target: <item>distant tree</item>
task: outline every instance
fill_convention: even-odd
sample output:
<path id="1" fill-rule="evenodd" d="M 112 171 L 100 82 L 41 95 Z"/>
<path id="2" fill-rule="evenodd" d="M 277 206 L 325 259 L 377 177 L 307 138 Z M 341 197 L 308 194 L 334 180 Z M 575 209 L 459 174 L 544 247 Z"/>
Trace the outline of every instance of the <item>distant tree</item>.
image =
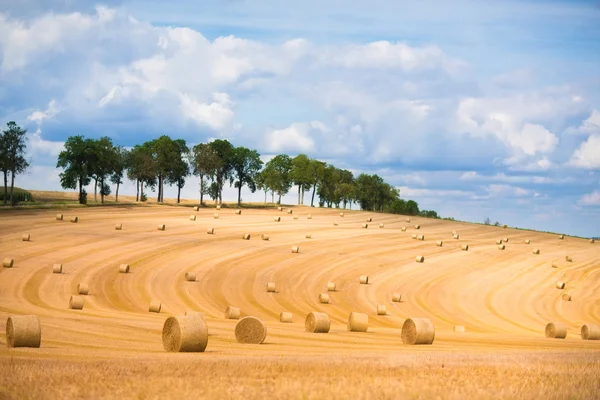
<path id="1" fill-rule="evenodd" d="M 311 166 L 311 160 L 304 154 L 300 154 L 292 159 L 292 167 L 290 173 L 290 177 L 292 181 L 298 188 L 298 205 L 303 204 L 304 200 L 304 193 L 311 188 L 312 183 Z"/>
<path id="2" fill-rule="evenodd" d="M 110 178 L 111 182 L 116 185 L 116 197 L 115 201 L 118 202 L 119 190 L 120 185 L 123 184 L 123 179 L 127 165 L 127 162 L 129 154 L 127 150 L 120 146 L 116 146 L 113 148 L 114 154 L 114 164 L 112 170 L 113 170 L 112 174 Z"/>
<path id="3" fill-rule="evenodd" d="M 501 225 L 500 222 L 496 221 L 494 224 L 495 227 L 496 225 L 496 227 Z"/>
<path id="4" fill-rule="evenodd" d="M 219 166 L 216 171 L 216 181 L 218 188 L 218 203 L 222 204 L 222 195 L 223 185 L 225 181 L 231 179 L 232 173 L 232 167 L 233 147 L 229 141 L 218 139 L 209 143 L 209 145 L 217 155 L 220 161 Z"/>
<path id="5" fill-rule="evenodd" d="M 436 211 L 430 210 L 422 210 L 417 214 L 420 216 L 428 218 L 433 218 L 438 219 L 440 218 L 437 213 Z"/>
<path id="6" fill-rule="evenodd" d="M 189 150 L 184 139 L 179 139 L 172 142 L 177 146 L 177 152 L 173 154 L 173 158 L 171 160 L 171 165 L 166 177 L 166 181 L 169 185 L 174 184 L 178 187 L 177 199 L 177 203 L 180 204 L 180 193 L 185 184 L 185 179 L 190 173 L 190 168 L 186 158 Z"/>
<path id="7" fill-rule="evenodd" d="M 257 175 L 256 173 L 255 181 L 257 189 L 258 189 L 265 192 L 265 198 L 264 203 L 267 204 L 267 196 L 269 189 L 265 183 L 265 179 L 264 170 L 260 171 Z"/>
<path id="8" fill-rule="evenodd" d="M 232 175 L 230 179 L 230 183 L 235 183 L 235 186 L 238 190 L 238 205 L 241 205 L 241 189 L 246 184 L 253 194 L 256 190 L 256 186 L 255 179 L 263 164 L 259 154 L 256 150 L 251 150 L 244 147 L 234 147 L 231 158 Z"/>
<path id="9" fill-rule="evenodd" d="M 311 207 L 314 207 L 314 202 L 315 194 L 317 191 L 317 186 L 323 178 L 324 172 L 327 163 L 314 159 L 310 159 L 309 171 L 310 183 L 312 186 L 313 191 L 311 201 Z"/>
<path id="10" fill-rule="evenodd" d="M 158 189 L 157 202 L 164 202 L 164 182 L 169 176 L 173 176 L 174 172 L 173 169 L 181 167 L 181 164 L 172 161 L 180 159 L 180 145 L 166 135 L 163 135 L 157 139 L 153 140 L 148 143 L 153 158 L 156 166 L 156 173 Z"/>
<path id="11" fill-rule="evenodd" d="M 107 182 L 113 174 L 117 156 L 112 140 L 108 137 L 102 137 L 97 140 L 86 140 L 92 151 L 89 154 L 89 161 L 90 171 L 92 175 L 96 180 L 100 188 L 101 202 L 104 205 L 104 199 L 106 195 L 110 194 L 110 188 L 107 184 Z"/>
<path id="12" fill-rule="evenodd" d="M 129 153 L 127 160 L 127 175 L 129 179 L 136 182 L 136 201 L 145 201 L 146 196 L 144 193 L 144 184 L 152 188 L 156 185 L 156 164 L 152 154 L 151 144 L 147 142 L 143 145 L 136 145 Z"/>
<path id="13" fill-rule="evenodd" d="M 418 215 L 419 213 L 419 208 L 417 202 L 416 202 L 413 200 L 408 200 L 406 204 L 406 214 L 411 215 Z"/>
<path id="14" fill-rule="evenodd" d="M 484 221 L 485 226 L 486 225 L 490 225 L 491 223 L 491 221 L 489 217 L 486 217 Z"/>
<path id="15" fill-rule="evenodd" d="M 0 171 L 2 171 L 4 180 L 3 179 L 4 186 L 3 206 L 7 206 L 8 196 L 8 175 L 10 170 L 9 167 L 7 148 L 4 132 L 0 130 Z"/>
<path id="16" fill-rule="evenodd" d="M 0 141 L 0 166 L 4 173 L 5 194 L 4 199 L 4 203 L 6 206 L 6 198 L 7 172 L 10 172 L 11 177 L 10 196 L 10 204 L 14 206 L 14 200 L 13 196 L 14 190 L 14 183 L 16 175 L 20 174 L 27 170 L 29 164 L 25 158 L 26 144 L 26 136 L 27 130 L 20 127 L 13 121 L 7 122 L 7 129 L 2 132 L 2 137 Z"/>
<path id="17" fill-rule="evenodd" d="M 292 185 L 292 182 L 290 176 L 290 172 L 292 167 L 291 163 L 291 159 L 288 155 L 282 154 L 276 156 L 268 162 L 266 164 L 263 172 L 265 185 L 273 192 L 279 195 L 278 204 L 281 204 L 281 197 L 289 192 Z"/>
<path id="18" fill-rule="evenodd" d="M 217 182 L 212 182 L 210 186 L 208 188 L 207 193 L 212 200 L 217 201 L 218 201 L 220 193 L 219 188 L 219 186 Z"/>
<path id="19" fill-rule="evenodd" d="M 86 204 L 87 200 L 87 194 L 83 188 L 90 183 L 90 157 L 92 150 L 90 146 L 90 142 L 80 135 L 68 137 L 64 145 L 64 150 L 58 155 L 57 168 L 62 168 L 65 170 L 60 174 L 61 186 L 66 189 L 79 189 L 79 204 Z"/>
<path id="20" fill-rule="evenodd" d="M 190 161 L 194 175 L 199 176 L 200 180 L 200 205 L 203 205 L 203 195 L 209 189 L 205 183 L 205 179 L 211 179 L 216 176 L 218 170 L 220 169 L 221 161 L 218 155 L 212 147 L 209 144 L 201 143 L 194 147 L 190 157 Z"/>

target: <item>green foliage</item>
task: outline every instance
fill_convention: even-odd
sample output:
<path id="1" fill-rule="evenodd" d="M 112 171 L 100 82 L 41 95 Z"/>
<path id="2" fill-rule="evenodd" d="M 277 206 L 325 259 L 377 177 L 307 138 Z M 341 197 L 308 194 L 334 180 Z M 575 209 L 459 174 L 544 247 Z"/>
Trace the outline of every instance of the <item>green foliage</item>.
<path id="1" fill-rule="evenodd" d="M 28 191 L 17 187 L 14 187 L 13 194 L 13 200 L 14 204 L 16 204 L 24 202 L 32 202 L 33 198 L 32 194 Z M 4 200 L 5 196 L 3 191 L 0 191 L 0 200 Z M 10 194 L 8 194 L 7 199 L 8 201 L 10 198 Z"/>
<path id="2" fill-rule="evenodd" d="M 423 217 L 439 219 L 440 218 L 437 213 L 436 211 L 430 210 L 421 210 L 418 214 L 418 215 Z"/>
<path id="3" fill-rule="evenodd" d="M 147 200 L 147 196 L 146 194 L 142 192 L 140 195 L 140 201 L 142 202 L 146 202 Z"/>
<path id="4" fill-rule="evenodd" d="M 60 174 L 61 186 L 65 189 L 75 189 L 79 188 L 79 198 L 80 204 L 87 204 L 81 201 L 88 198 L 82 195 L 84 191 L 83 187 L 88 185 L 91 180 L 91 163 L 93 150 L 91 149 L 89 141 L 85 140 L 83 136 L 70 136 L 65 142 L 63 151 L 58 155 L 57 168 L 62 168 L 65 170 Z"/>
<path id="5" fill-rule="evenodd" d="M 263 163 L 258 152 L 255 150 L 251 150 L 244 147 L 235 147 L 232 152 L 231 159 L 232 174 L 230 180 L 230 184 L 235 182 L 235 187 L 238 188 L 238 205 L 241 204 L 241 190 L 244 185 L 248 186 L 253 194 L 256 190 L 256 186 L 255 179 L 262 167 Z"/>
<path id="6" fill-rule="evenodd" d="M 224 181 L 232 178 L 233 166 L 232 167 L 233 150 L 234 148 L 230 142 L 226 140 L 217 139 L 209 143 L 209 145 L 219 158 L 220 162 L 215 175 L 218 188 L 218 198 L 219 202 L 222 202 L 222 193 Z"/>
<path id="7" fill-rule="evenodd" d="M 4 179 L 4 196 L 3 201 L 5 206 L 7 203 L 7 176 L 10 172 L 11 181 L 10 188 L 10 201 L 11 205 L 15 205 L 14 188 L 14 183 L 16 175 L 23 173 L 29 166 L 29 162 L 25 159 L 26 145 L 26 136 L 27 130 L 20 127 L 13 121 L 7 122 L 7 129 L 1 132 L 0 137 L 0 171 L 2 171 Z"/>
<path id="8" fill-rule="evenodd" d="M 221 161 L 215 150 L 209 145 L 209 144 L 201 143 L 194 147 L 190 155 L 190 161 L 193 174 L 200 177 L 200 204 L 203 204 L 203 196 L 206 192 L 207 194 L 208 186 L 205 179 L 214 179 L 221 166 Z"/>
<path id="9" fill-rule="evenodd" d="M 278 203 L 280 203 L 281 197 L 287 193 L 292 186 L 292 181 L 290 175 L 292 164 L 291 158 L 288 155 L 282 154 L 276 156 L 266 163 L 262 178 L 264 186 L 279 196 L 279 200 Z"/>
<path id="10" fill-rule="evenodd" d="M 87 193 L 84 188 L 83 190 L 79 192 L 78 199 L 79 203 L 83 205 L 87 204 Z"/>

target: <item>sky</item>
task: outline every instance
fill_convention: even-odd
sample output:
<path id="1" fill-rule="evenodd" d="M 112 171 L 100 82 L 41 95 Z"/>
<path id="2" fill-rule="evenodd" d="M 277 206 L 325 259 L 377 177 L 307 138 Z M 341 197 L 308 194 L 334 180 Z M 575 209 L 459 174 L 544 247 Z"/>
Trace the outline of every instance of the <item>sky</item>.
<path id="1" fill-rule="evenodd" d="M 512 226 L 584 236 L 600 236 L 600 4 L 596 1 L 488 0 L 359 1 L 185 0 L 111 0 L 102 2 L 67 0 L 0 0 L 0 125 L 12 120 L 28 130 L 27 152 L 32 166 L 25 175 L 17 177 L 17 185 L 28 189 L 61 190 L 56 160 L 66 138 L 78 134 L 94 138 L 110 136 L 117 145 L 133 146 L 167 133 L 192 145 L 218 138 L 230 140 L 234 145 L 257 149 L 265 161 L 282 152 L 292 156 L 303 153 L 356 173 L 376 173 L 400 190 L 401 198 L 417 200 L 421 209 L 435 209 L 441 216 L 482 223 L 486 218 Z M 183 191 L 184 198 L 198 198 L 198 179 L 190 176 Z M 243 189 L 243 201 L 260 201 L 265 195 Z M 294 188 L 283 200 L 291 205 L 297 201 Z M 135 194 L 134 184 L 127 182 L 120 193 Z M 235 200 L 235 189 L 227 187 L 223 197 Z M 165 197 L 175 197 L 177 189 L 167 187 Z"/>

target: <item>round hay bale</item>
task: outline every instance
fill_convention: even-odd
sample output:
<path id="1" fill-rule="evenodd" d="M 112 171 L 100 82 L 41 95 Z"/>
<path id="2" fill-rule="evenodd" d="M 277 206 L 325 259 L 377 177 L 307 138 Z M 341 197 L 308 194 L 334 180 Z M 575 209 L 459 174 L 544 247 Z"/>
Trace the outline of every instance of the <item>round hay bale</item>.
<path id="1" fill-rule="evenodd" d="M 274 220 L 276 222 L 280 222 L 281 221 L 281 217 L 277 216 L 279 217 L 275 217 Z"/>
<path id="2" fill-rule="evenodd" d="M 195 206 L 193 207 L 194 211 L 199 211 L 200 207 L 199 206 Z"/>
<path id="3" fill-rule="evenodd" d="M 540 250 L 538 249 L 534 249 L 533 252 L 533 254 L 540 254 Z"/>
<path id="4" fill-rule="evenodd" d="M 525 239 L 525 244 L 530 244 L 531 241 L 528 239 L 526 241 Z"/>
<path id="5" fill-rule="evenodd" d="M 54 264 L 52 269 L 54 274 L 61 274 L 62 272 L 62 264 Z"/>
<path id="6" fill-rule="evenodd" d="M 327 285 L 327 291 L 331 292 L 335 292 L 336 290 L 336 283 L 334 282 L 328 282 Z"/>
<path id="7" fill-rule="evenodd" d="M 7 348 L 24 347 L 39 348 L 41 343 L 41 326 L 38 317 L 34 315 L 23 315 L 19 316 L 9 316 L 6 323 L 6 334 Z"/>
<path id="8" fill-rule="evenodd" d="M 288 209 L 287 212 L 289 214 L 293 214 L 293 210 L 292 209 Z"/>
<path id="9" fill-rule="evenodd" d="M 503 238 L 504 243 L 508 243 L 509 239 L 510 238 Z"/>
<path id="10" fill-rule="evenodd" d="M 292 323 L 293 321 L 293 316 L 291 312 L 281 312 L 280 315 L 280 322 L 283 323 Z"/>
<path id="11" fill-rule="evenodd" d="M 501 239 L 497 240 L 496 239 L 496 244 L 499 245 L 503 243 L 503 240 Z"/>
<path id="12" fill-rule="evenodd" d="M 377 305 L 376 309 L 377 315 L 387 315 L 387 306 L 385 305 Z"/>
<path id="13" fill-rule="evenodd" d="M 462 247 L 461 247 L 463 251 L 468 251 L 469 247 L 468 245 L 462 245 Z"/>
<path id="14" fill-rule="evenodd" d="M 506 245 L 502 244 L 498 246 L 498 249 L 501 250 L 505 250 L 505 246 Z"/>
<path id="15" fill-rule="evenodd" d="M 282 211 L 283 210 L 282 207 L 278 207 L 278 209 L 277 207 L 278 211 Z"/>
<path id="16" fill-rule="evenodd" d="M 369 279 L 367 275 L 361 275 L 359 278 L 360 285 L 361 284 L 367 284 L 369 283 Z"/>
<path id="17" fill-rule="evenodd" d="M 563 301 L 571 301 L 571 295 L 567 293 L 563 293 L 561 297 Z"/>
<path id="18" fill-rule="evenodd" d="M 24 234 L 22 237 L 22 241 L 30 241 L 31 237 L 31 235 L 29 234 Z"/>
<path id="19" fill-rule="evenodd" d="M 166 229 L 166 225 L 164 224 L 159 224 L 158 227 L 157 227 L 159 231 L 165 231 Z"/>
<path id="20" fill-rule="evenodd" d="M 3 261 L 3 267 L 6 268 L 12 268 L 14 265 L 14 259 L 10 258 L 5 258 Z"/>
<path id="21" fill-rule="evenodd" d="M 418 225 L 415 225 L 415 229 L 418 229 L 416 230 L 420 229 L 420 225 L 416 224 Z"/>
<path id="22" fill-rule="evenodd" d="M 382 223 L 380 223 L 379 226 L 379 228 L 384 228 L 384 224 Z"/>
<path id="23" fill-rule="evenodd" d="M 63 214 L 56 214 L 56 220 L 63 220 L 64 216 Z"/>
<path id="24" fill-rule="evenodd" d="M 214 228 L 207 228 L 207 234 L 214 234 Z"/>
<path id="25" fill-rule="evenodd" d="M 401 227 L 401 231 L 404 231 L 402 232 L 406 231 L 406 227 L 402 226 L 404 227 Z"/>
<path id="26" fill-rule="evenodd" d="M 184 314 L 186 316 L 196 316 L 202 318 L 205 322 L 206 317 L 206 313 L 205 312 L 193 311 L 192 310 L 188 311 L 186 310 Z"/>
<path id="27" fill-rule="evenodd" d="M 276 284 L 273 282 L 268 282 L 266 285 L 266 290 L 267 292 L 271 292 L 275 293 L 276 291 Z"/>
<path id="28" fill-rule="evenodd" d="M 162 334 L 163 347 L 166 352 L 204 352 L 208 343 L 208 330 L 204 319 L 198 315 L 187 315 L 185 316 L 172 316 L 168 318 L 163 325 Z"/>
<path id="29" fill-rule="evenodd" d="M 240 343 L 251 344 L 259 344 L 263 343 L 265 339 L 267 334 L 267 330 L 266 326 L 263 321 L 258 318 L 252 316 L 248 316 L 243 318 L 236 324 L 235 331 L 236 340 Z"/>
<path id="30" fill-rule="evenodd" d="M 565 324 L 561 323 L 555 323 L 551 322 L 546 325 L 545 330 L 545 337 L 548 338 L 553 338 L 562 339 L 566 338 L 567 334 L 567 328 Z"/>
<path id="31" fill-rule="evenodd" d="M 591 239 L 588 241 L 592 244 L 596 243 L 595 242 L 595 239 Z"/>
<path id="32" fill-rule="evenodd" d="M 409 223 L 412 221 L 410 220 L 412 219 L 408 218 L 404 220 L 406 221 L 405 222 Z"/>
<path id="33" fill-rule="evenodd" d="M 334 222 L 333 224 L 334 226 L 338 226 L 338 223 Z"/>
<path id="34" fill-rule="evenodd" d="M 419 263 L 423 263 L 424 261 L 424 256 L 417 256 L 416 258 L 416 262 Z"/>
<path id="35" fill-rule="evenodd" d="M 262 240 L 267 241 L 270 239 L 269 235 L 267 234 L 262 234 L 261 237 Z"/>
<path id="36" fill-rule="evenodd" d="M 559 289 L 564 289 L 565 287 L 565 282 L 559 281 L 556 284 L 556 288 Z"/>
<path id="37" fill-rule="evenodd" d="M 89 291 L 89 285 L 86 283 L 79 283 L 77 286 L 77 293 L 80 295 L 88 295 Z"/>
<path id="38" fill-rule="evenodd" d="M 189 218 L 191 221 L 196 221 L 196 216 L 194 215 L 190 215 Z"/>
<path id="39" fill-rule="evenodd" d="M 460 238 L 459 234 L 454 234 L 453 237 L 456 241 L 457 240 Z"/>
<path id="40" fill-rule="evenodd" d="M 293 219 L 296 220 L 300 219 L 299 218 L 299 216 L 298 215 L 294 215 Z"/>
<path id="41" fill-rule="evenodd" d="M 553 268 L 559 268 L 559 266 L 558 265 L 553 263 L 551 266 Z"/>
<path id="42" fill-rule="evenodd" d="M 417 235 L 416 234 L 412 234 L 412 239 L 417 239 Z"/>
<path id="43" fill-rule="evenodd" d="M 225 319 L 239 319 L 241 313 L 239 308 L 231 306 L 228 306 L 226 310 L 225 311 Z"/>
<path id="44" fill-rule="evenodd" d="M 78 217 L 76 216 L 74 217 L 72 217 L 70 221 L 73 223 L 78 223 Z"/>
<path id="45" fill-rule="evenodd" d="M 219 219 L 219 214 L 218 213 L 214 213 L 213 218 L 215 219 Z"/>
<path id="46" fill-rule="evenodd" d="M 312 234 L 311 233 L 307 233 L 305 236 L 306 239 L 310 239 L 312 238 Z"/>
<path id="47" fill-rule="evenodd" d="M 561 234 L 559 237 L 559 239 L 563 240 L 564 238 L 564 234 Z"/>
<path id="48" fill-rule="evenodd" d="M 326 293 L 323 293 L 319 294 L 319 302 L 322 304 L 329 304 L 330 298 L 328 294 Z"/>
<path id="49" fill-rule="evenodd" d="M 340 217 L 344 217 L 344 213 L 342 212 L 340 212 Z"/>
<path id="50" fill-rule="evenodd" d="M 462 326 L 455 325 L 454 327 L 454 331 L 456 332 L 465 333 L 465 328 L 466 327 Z"/>
<path id="51" fill-rule="evenodd" d="M 312 215 L 310 213 L 307 217 L 307 219 L 310 219 L 308 220 L 312 219 Z"/>
<path id="52" fill-rule="evenodd" d="M 503 225 L 503 228 L 506 229 L 509 227 L 507 225 Z"/>
<path id="53" fill-rule="evenodd" d="M 221 210 L 222 205 L 221 207 L 221 205 L 217 205 L 216 208 L 216 210 Z"/>
<path id="54" fill-rule="evenodd" d="M 196 276 L 195 272 L 186 272 L 185 275 L 185 280 L 191 282 L 195 282 L 196 280 Z"/>
<path id="55" fill-rule="evenodd" d="M 160 301 L 156 300 L 152 300 L 149 305 L 149 312 L 160 313 L 162 307 L 162 303 Z"/>
<path id="56" fill-rule="evenodd" d="M 436 244 L 438 247 L 442 247 L 443 246 L 443 242 L 441 241 L 437 241 Z"/>
<path id="57" fill-rule="evenodd" d="M 565 259 L 567 262 L 571 262 L 573 261 L 571 257 L 570 256 L 566 256 Z"/>
<path id="58" fill-rule="evenodd" d="M 316 312 L 312 312 L 307 315 L 305 322 L 305 331 L 313 333 L 328 333 L 330 329 L 330 320 L 329 316 L 325 313 Z"/>
<path id="59" fill-rule="evenodd" d="M 582 326 L 581 331 L 581 338 L 584 340 L 600 340 L 600 325 L 591 324 L 587 324 Z"/>
<path id="60" fill-rule="evenodd" d="M 292 246 L 291 250 L 293 254 L 294 253 L 299 253 L 299 246 Z"/>
<path id="61" fill-rule="evenodd" d="M 238 209 L 236 209 L 235 212 L 236 215 L 241 215 L 242 210 Z"/>
<path id="62" fill-rule="evenodd" d="M 251 236 L 249 233 L 245 233 L 242 238 L 244 239 L 242 240 L 250 240 Z"/>
<path id="63" fill-rule="evenodd" d="M 130 268 L 129 264 L 121 264 L 119 267 L 119 273 L 129 273 L 130 269 Z"/>
<path id="64" fill-rule="evenodd" d="M 401 337 L 404 344 L 411 345 L 432 344 L 435 337 L 435 330 L 433 325 L 430 320 L 422 318 L 415 318 L 411 319 L 409 318 L 404 323 L 402 328 Z"/>
<path id="65" fill-rule="evenodd" d="M 84 297 L 80 296 L 71 296 L 69 302 L 69 308 L 71 309 L 78 310 L 82 310 L 84 306 Z"/>
<path id="66" fill-rule="evenodd" d="M 395 292 L 392 295 L 392 302 L 401 302 L 401 293 Z"/>
<path id="67" fill-rule="evenodd" d="M 418 234 L 417 239 L 420 240 L 424 241 L 424 235 L 419 235 Z"/>
<path id="68" fill-rule="evenodd" d="M 349 316 L 347 326 L 347 330 L 353 332 L 367 332 L 368 328 L 368 315 L 365 313 L 351 312 Z"/>
<path id="69" fill-rule="evenodd" d="M 452 235 L 456 235 L 458 233 L 456 231 L 452 231 Z"/>
<path id="70" fill-rule="evenodd" d="M 367 217 L 366 222 L 372 222 L 372 218 L 368 218 Z"/>
<path id="71" fill-rule="evenodd" d="M 362 227 L 363 229 L 367 229 L 368 227 L 368 223 L 367 225 L 366 223 L 362 225 Z"/>
<path id="72" fill-rule="evenodd" d="M 120 223 L 116 224 L 115 225 L 115 230 L 122 230 L 122 224 Z"/>

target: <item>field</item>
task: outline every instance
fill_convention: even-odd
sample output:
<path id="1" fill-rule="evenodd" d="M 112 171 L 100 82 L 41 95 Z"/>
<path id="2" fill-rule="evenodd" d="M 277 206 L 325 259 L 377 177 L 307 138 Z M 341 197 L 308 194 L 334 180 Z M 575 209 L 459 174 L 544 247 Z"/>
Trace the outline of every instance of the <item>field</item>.
<path id="1" fill-rule="evenodd" d="M 245 209 L 237 216 L 232 208 L 219 210 L 219 219 L 214 218 L 215 208 L 193 211 L 191 207 L 125 205 L 108 207 L 68 208 L 61 210 L 24 209 L 0 213 L 0 259 L 14 258 L 14 268 L 0 268 L 0 323 L 4 325 L 9 315 L 38 314 L 42 327 L 42 347 L 7 349 L 4 329 L 0 330 L 0 399 L 113 398 L 265 398 L 501 398 L 592 399 L 600 396 L 600 342 L 580 339 L 582 324 L 600 324 L 600 243 L 553 234 L 415 217 L 408 223 L 405 216 L 349 211 L 342 218 L 337 210 L 292 207 L 293 214 L 273 209 Z M 166 353 L 160 335 L 165 318 L 192 310 L 206 312 L 210 340 L 205 353 Z M 259 317 L 267 324 L 268 336 L 262 345 L 237 344 L 233 331 L 237 321 L 223 319 L 228 305 L 240 307 L 242 314 Z M 433 345 L 404 346 L 399 333 L 406 318 L 429 318 L 436 327 Z M 326 334 L 305 333 L 304 318 L 311 311 L 326 312 L 331 318 L 331 331 Z M 351 310 L 369 314 L 369 330 L 365 333 L 347 332 L 346 324 Z M 70 310 L 68 304 L 79 283 L 90 284 L 83 310 Z M 566 323 L 568 330 L 566 339 L 545 339 L 544 330 L 549 321 Z M 334 281 L 338 290 L 330 293 L 330 304 L 319 304 L 318 297 Z M 279 323 L 281 311 L 293 312 L 293 324 Z M 152 299 L 162 301 L 161 313 L 147 312 Z M 277 293 L 266 293 L 266 282 L 276 282 Z M 376 315 L 377 304 L 387 305 L 387 315 Z M 505 250 L 499 250 L 495 240 L 508 237 Z M 63 274 L 52 274 L 54 263 L 63 263 Z M 119 274 L 119 264 L 130 264 L 130 274 Z M 197 282 L 185 281 L 185 272 L 196 272 Z M 402 293 L 402 302 L 391 302 L 392 292 Z M 369 285 L 360 285 L 359 275 L 369 275 Z M 454 332 L 455 325 L 465 326 L 466 333 Z M 556 289 L 556 281 L 566 281 L 565 289 Z M 57 212 L 66 214 L 63 222 L 54 219 Z M 413 240 L 411 234 L 424 234 L 424 240 Z M 425 263 L 414 262 L 417 255 L 425 256 Z M 293 245 L 301 247 L 298 255 L 290 252 Z M 31 241 L 21 241 L 22 234 L 31 234 Z M 571 294 L 571 301 L 561 300 L 564 293 Z M 251 233 L 251 240 L 242 240 L 243 233 Z M 166 224 L 166 231 L 158 231 L 158 224 Z M 207 235 L 208 227 L 214 227 L 215 235 Z M 267 242 L 259 237 L 266 233 L 271 237 Z M 123 230 L 115 230 L 116 223 L 123 223 Z M 76 214 L 79 223 L 68 222 Z M 361 226 L 370 217 L 367 230 Z M 461 236 L 453 240 L 453 230 Z"/>

